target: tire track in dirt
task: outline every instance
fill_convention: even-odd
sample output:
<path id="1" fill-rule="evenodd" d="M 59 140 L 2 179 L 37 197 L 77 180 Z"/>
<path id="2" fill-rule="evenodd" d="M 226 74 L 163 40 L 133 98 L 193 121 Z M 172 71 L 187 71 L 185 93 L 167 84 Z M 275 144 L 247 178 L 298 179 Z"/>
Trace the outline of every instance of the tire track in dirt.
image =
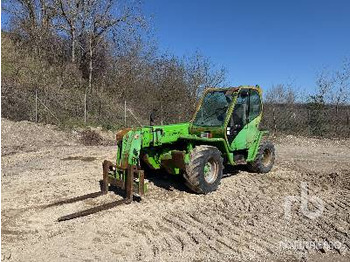
<path id="1" fill-rule="evenodd" d="M 207 243 L 207 241 L 213 242 L 217 242 L 219 243 L 227 249 L 229 253 L 235 253 L 235 255 L 240 256 L 241 256 L 241 252 L 240 252 L 232 247 L 232 244 L 228 243 L 223 239 L 222 238 L 223 234 L 213 227 L 210 228 L 206 223 L 197 217 L 196 217 L 192 214 L 186 213 L 182 213 L 181 216 L 177 213 L 177 218 L 185 223 L 193 229 L 198 231 L 205 235 L 206 239 L 201 243 Z M 238 240 L 232 237 L 227 239 L 230 240 L 238 244 Z M 211 247 L 214 244 L 210 244 Z M 199 214 L 200 216 L 202 213 Z"/>
<path id="2" fill-rule="evenodd" d="M 192 245 L 193 250 L 191 251 L 195 251 L 195 249 L 205 249 L 213 250 L 217 256 L 218 255 L 223 254 L 223 252 L 220 248 L 215 245 L 215 241 L 214 241 L 210 231 L 201 229 L 198 230 L 196 227 L 190 227 L 190 229 L 185 229 L 191 232 L 195 231 L 194 232 L 195 236 L 194 239 L 193 239 L 197 246 L 194 248 Z M 192 233 L 189 234 L 192 235 Z"/>
<path id="3" fill-rule="evenodd" d="M 246 228 L 244 230 L 240 227 L 234 225 L 227 217 L 223 216 L 221 216 L 224 221 L 223 226 L 228 229 L 229 229 L 229 233 L 234 232 L 248 245 L 250 250 L 254 250 L 257 254 L 261 255 L 257 250 L 256 252 L 257 248 L 253 245 L 259 246 L 257 247 L 263 252 L 261 253 L 266 253 L 273 254 L 272 248 L 274 244 L 269 242 L 264 239 L 263 240 L 263 236 L 259 236 L 251 232 Z M 246 236 L 249 235 L 249 238 Z"/>
<path id="4" fill-rule="evenodd" d="M 245 253 L 249 254 L 258 255 L 262 255 L 262 252 L 267 252 L 265 251 L 269 249 L 259 247 L 259 244 L 255 244 L 258 246 L 250 246 L 249 243 L 251 243 L 251 239 L 247 238 L 245 235 L 246 232 L 244 232 L 238 228 L 231 226 L 231 221 L 219 219 L 220 214 L 216 213 L 212 214 L 206 210 L 200 210 L 195 214 L 189 214 L 189 215 L 195 223 L 193 222 L 191 223 L 203 228 L 207 229 L 205 230 L 211 229 L 210 235 L 214 238 L 220 240 L 221 237 L 223 237 L 229 241 L 230 243 L 225 242 L 223 243 L 230 246 L 230 252 L 234 251 L 237 254 Z M 232 242 L 237 244 L 241 244 L 240 249 L 236 249 L 232 247 Z M 221 222 L 217 226 L 212 220 Z M 241 232 L 243 233 L 236 233 Z"/>
<path id="5" fill-rule="evenodd" d="M 133 227 L 129 228 L 134 231 L 139 238 L 144 238 L 145 240 L 140 248 L 148 260 L 160 259 L 164 253 L 187 254 L 200 253 L 195 258 L 202 259 L 202 250 L 210 250 L 211 255 L 215 257 L 227 256 L 239 260 L 244 260 L 275 256 L 289 252 L 294 255 L 304 256 L 306 250 L 293 251 L 281 249 L 281 241 L 315 241 L 322 239 L 329 242 L 338 241 L 345 243 L 349 239 L 346 235 L 339 233 L 335 221 L 327 224 L 327 219 L 333 219 L 334 214 L 348 210 L 346 204 L 335 202 L 339 195 L 327 200 L 324 214 L 326 218 L 317 224 L 312 220 L 305 218 L 299 209 L 298 203 L 294 203 L 292 222 L 284 221 L 283 199 L 285 194 L 298 196 L 300 190 L 298 180 L 292 185 L 288 191 L 280 191 L 275 188 L 283 187 L 284 180 L 274 182 L 269 180 L 265 181 L 260 177 L 258 179 L 233 176 L 226 179 L 225 184 L 229 185 L 220 191 L 199 198 L 184 194 L 187 207 L 172 211 L 144 224 L 141 231 Z M 312 190 L 309 190 L 309 194 L 319 196 L 326 199 L 316 186 L 312 185 Z M 311 210 L 318 207 L 311 201 L 310 206 Z M 341 215 L 338 220 L 346 222 Z M 272 221 L 271 216 L 272 215 L 277 218 Z"/>
<path id="6" fill-rule="evenodd" d="M 298 236 L 303 235 L 302 239 L 306 241 L 312 240 L 316 232 L 321 228 L 304 219 L 298 219 L 297 223 L 301 224 L 302 226 L 288 228 L 288 227 L 283 230 L 283 232 L 279 231 L 275 231 L 271 238 L 276 240 L 278 237 L 282 238 L 293 239 L 297 239 Z M 322 237 L 325 239 L 329 238 L 329 232 L 331 231 L 333 237 L 338 236 L 334 240 L 338 240 L 347 245 L 345 239 L 340 236 L 334 221 L 330 224 L 328 221 L 323 221 L 324 224 L 328 225 L 327 229 L 323 229 L 321 235 L 317 233 L 317 237 Z M 268 220 L 262 224 L 266 226 L 259 227 L 259 233 L 254 235 L 255 237 L 255 241 L 265 241 L 270 244 L 270 247 L 273 247 L 273 243 L 260 238 L 259 236 L 267 232 L 273 232 L 273 229 L 279 226 L 279 224 L 271 224 Z M 334 210 L 330 210 L 329 214 L 340 213 L 344 214 L 348 213 L 348 205 L 338 198 L 336 198 L 334 204 L 329 205 Z M 244 197 L 238 197 L 239 203 L 246 208 L 251 205 L 254 210 L 256 207 L 253 202 L 248 200 Z M 261 183 L 267 185 L 266 190 L 268 195 L 272 196 L 277 192 L 273 192 L 269 186 L 274 186 L 271 188 L 276 188 L 276 184 L 270 184 L 265 182 L 266 183 Z M 244 181 L 236 181 L 241 187 L 254 184 L 251 179 Z M 273 197 L 267 197 L 265 201 L 273 202 Z M 320 192 L 315 192 L 310 190 L 311 195 L 318 195 Z M 314 208 L 318 208 L 315 204 L 311 202 L 311 206 Z M 248 229 L 244 233 L 251 233 Z M 342 218 L 338 219 L 347 222 L 347 221 Z M 234 230 L 239 231 L 239 227 L 235 229 L 231 229 Z M 263 185 L 259 185 L 259 189 L 261 189 Z M 298 217 L 301 215 L 299 213 Z M 316 187 L 316 184 L 313 185 Z"/>
<path id="7" fill-rule="evenodd" d="M 240 191 L 246 191 L 242 194 L 239 194 L 237 198 L 239 200 L 238 207 L 239 210 L 241 206 L 245 206 L 243 210 L 250 212 L 261 212 L 267 205 L 261 205 L 261 199 L 265 203 L 269 203 L 269 205 L 276 200 L 269 196 L 274 189 L 271 185 L 271 181 L 263 181 L 259 176 L 256 180 L 253 176 L 245 180 L 238 181 L 240 187 Z M 256 250 L 266 253 L 273 254 L 276 244 L 274 241 L 270 241 L 270 239 L 265 239 L 266 233 L 272 235 L 271 239 L 275 239 L 280 236 L 280 232 L 278 232 L 271 234 L 274 231 L 275 225 L 271 225 L 270 227 L 266 227 L 266 224 L 262 223 L 256 233 L 248 230 L 242 230 L 240 226 L 233 226 L 232 215 L 231 217 L 223 211 L 220 215 L 226 219 L 225 227 L 230 228 L 230 232 L 241 232 L 240 235 L 250 235 L 250 238 L 243 238 L 246 242 L 255 245 L 250 248 L 254 250 L 253 254 L 258 255 L 263 255 Z M 263 200 L 261 197 L 261 187 L 265 187 L 265 193 L 263 196 Z M 248 193 L 246 189 L 250 189 L 253 184 L 254 198 L 252 192 Z M 260 202 L 254 200 L 259 198 Z M 256 222 L 256 218 L 252 220 Z M 253 202 L 251 199 L 253 198 Z"/>
<path id="8" fill-rule="evenodd" d="M 288 238 L 291 240 L 301 239 L 304 241 L 316 241 L 318 239 L 324 239 L 329 242 L 332 241 L 338 241 L 345 244 L 348 248 L 349 247 L 346 241 L 350 241 L 349 240 L 348 236 L 343 234 L 338 234 L 334 224 L 335 222 L 333 219 L 331 223 L 329 221 L 329 217 L 324 218 L 324 215 L 319 218 L 311 219 L 304 217 L 304 215 L 299 213 L 298 215 L 293 217 L 293 221 L 290 225 L 289 229 L 285 229 L 290 232 L 293 228 L 293 234 Z"/>
<path id="9" fill-rule="evenodd" d="M 200 219 L 193 214 L 186 213 L 180 214 L 172 214 L 172 218 L 177 218 L 177 223 L 180 221 L 185 225 L 184 228 L 190 228 L 191 231 L 196 231 L 201 241 L 198 241 L 200 245 L 208 245 L 209 248 L 215 248 L 217 254 L 230 254 L 234 253 L 234 255 L 240 257 L 242 253 L 232 247 L 232 244 L 226 242 L 221 233 L 220 235 L 216 227 L 210 226 Z M 238 243 L 237 239 L 232 238 L 228 239 Z M 215 247 L 219 242 L 221 250 Z M 198 214 L 198 212 L 195 213 Z"/>
<path id="10" fill-rule="evenodd" d="M 257 223 L 255 226 L 245 225 L 245 230 L 240 227 L 233 224 L 235 223 L 232 221 L 232 217 L 230 217 L 226 214 L 223 214 L 223 218 L 227 221 L 226 225 L 230 225 L 231 231 L 238 232 L 242 232 L 241 235 L 249 234 L 250 235 L 254 237 L 253 240 L 254 241 L 262 242 L 262 244 L 267 251 L 272 254 L 273 252 L 273 248 L 275 247 L 275 243 L 268 238 L 264 238 L 268 235 L 272 236 L 271 239 L 275 239 L 280 236 L 280 232 L 276 233 L 270 228 L 268 228 L 264 227 L 265 223 Z M 252 231 L 254 228 L 257 232 L 258 233 L 253 233 Z"/>

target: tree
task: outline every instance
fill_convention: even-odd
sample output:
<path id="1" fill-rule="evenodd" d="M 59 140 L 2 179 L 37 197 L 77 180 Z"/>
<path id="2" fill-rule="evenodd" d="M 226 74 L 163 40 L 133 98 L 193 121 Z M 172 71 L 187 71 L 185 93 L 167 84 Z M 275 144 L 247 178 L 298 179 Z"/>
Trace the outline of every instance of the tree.
<path id="1" fill-rule="evenodd" d="M 334 74 L 332 81 L 332 102 L 336 107 L 336 111 L 338 114 L 339 106 L 343 105 L 350 101 L 350 60 L 349 58 L 345 58 L 342 64 L 342 65 L 341 69 L 335 71 Z"/>
<path id="2" fill-rule="evenodd" d="M 278 85 L 273 85 L 272 88 L 268 89 L 265 96 L 265 100 L 267 103 L 276 104 L 294 104 L 296 100 L 297 96 L 295 90 L 292 86 L 292 84 L 286 84 L 288 85 L 282 84 L 276 84 Z"/>
<path id="3" fill-rule="evenodd" d="M 194 54 L 184 61 L 186 74 L 187 74 L 187 81 L 190 88 L 191 96 L 194 98 L 198 97 L 205 88 L 210 87 L 219 87 L 223 85 L 225 81 L 226 77 L 226 72 L 225 68 L 221 67 L 217 69 L 215 65 L 211 62 L 209 58 L 208 58 L 203 55 L 197 50 Z"/>
<path id="4" fill-rule="evenodd" d="M 147 30 L 146 20 L 142 14 L 140 3 L 120 0 L 10 0 L 5 8 L 10 14 L 10 31 L 7 35 L 9 42 L 15 51 L 6 58 L 6 67 L 17 70 L 7 70 L 3 79 L 8 83 L 15 83 L 16 88 L 23 87 L 30 89 L 39 89 L 39 94 L 47 97 L 46 101 L 50 103 L 57 116 L 67 117 L 68 113 L 81 118 L 84 110 L 84 120 L 88 123 L 87 114 L 88 108 L 90 121 L 102 122 L 101 118 L 117 122 L 120 115 L 118 105 L 127 99 L 128 108 L 141 119 L 145 120 L 153 108 L 158 108 L 164 122 L 187 120 L 192 112 L 200 94 L 204 88 L 222 86 L 225 78 L 225 70 L 214 65 L 210 60 L 198 51 L 189 57 L 179 57 L 169 54 L 160 53 L 154 40 Z M 30 108 L 30 102 L 24 99 L 22 103 Z M 73 96 L 64 98 L 68 93 Z"/>
<path id="5" fill-rule="evenodd" d="M 62 31 L 70 36 L 71 48 L 71 62 L 75 64 L 76 58 L 76 53 L 77 33 L 82 33 L 82 29 L 83 23 L 82 16 L 83 6 L 85 1 L 81 0 L 55 0 L 55 6 L 58 11 L 58 17 L 56 26 L 57 30 Z"/>
<path id="6" fill-rule="evenodd" d="M 30 43 L 36 55 L 41 57 L 46 55 L 45 49 L 50 49 L 50 45 L 52 42 L 52 36 L 54 20 L 57 14 L 55 9 L 51 0 L 10 0 L 4 2 L 2 6 L 3 10 L 11 15 L 12 23 L 12 27 L 19 32 L 20 35 Z"/>

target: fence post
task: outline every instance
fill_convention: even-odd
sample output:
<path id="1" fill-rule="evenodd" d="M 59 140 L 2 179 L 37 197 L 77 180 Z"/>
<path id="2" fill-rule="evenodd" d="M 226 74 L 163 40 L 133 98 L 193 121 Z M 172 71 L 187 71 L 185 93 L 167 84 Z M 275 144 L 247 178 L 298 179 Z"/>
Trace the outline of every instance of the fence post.
<path id="1" fill-rule="evenodd" d="M 85 92 L 84 97 L 84 122 L 86 125 L 87 119 L 87 92 Z"/>
<path id="2" fill-rule="evenodd" d="M 161 125 L 163 125 L 163 108 L 162 101 L 160 105 L 161 107 L 161 111 L 160 115 L 161 121 Z"/>
<path id="3" fill-rule="evenodd" d="M 37 124 L 38 120 L 38 92 L 36 87 L 35 94 L 35 121 Z"/>
<path id="4" fill-rule="evenodd" d="M 127 126 L 127 122 L 126 117 L 127 119 L 127 112 L 126 99 L 124 102 L 124 122 L 125 128 Z"/>
<path id="5" fill-rule="evenodd" d="M 277 132 L 277 126 L 275 112 L 275 107 L 273 107 L 273 122 L 274 132 L 274 136 Z"/>
<path id="6" fill-rule="evenodd" d="M 346 123 L 347 121 L 348 131 L 349 133 L 348 133 L 350 137 L 350 124 L 349 109 L 347 112 L 347 119 Z"/>

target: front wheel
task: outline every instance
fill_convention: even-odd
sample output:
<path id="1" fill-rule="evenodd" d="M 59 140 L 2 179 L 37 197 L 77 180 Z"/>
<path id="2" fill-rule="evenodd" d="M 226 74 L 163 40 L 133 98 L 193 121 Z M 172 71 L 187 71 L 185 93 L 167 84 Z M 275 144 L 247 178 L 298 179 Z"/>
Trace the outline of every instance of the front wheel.
<path id="1" fill-rule="evenodd" d="M 222 177 L 223 171 L 223 159 L 221 156 L 221 152 L 214 146 L 201 145 L 195 147 L 191 153 L 191 157 L 190 162 L 187 166 L 184 176 L 186 180 L 188 187 L 197 193 L 207 194 L 208 193 L 216 190 L 220 183 Z"/>
<path id="2" fill-rule="evenodd" d="M 275 149 L 273 144 L 269 141 L 264 141 L 266 142 L 261 143 L 259 147 L 257 155 L 254 161 L 249 163 L 248 164 L 248 169 L 253 172 L 260 173 L 268 173 L 272 168 L 274 163 L 275 157 Z"/>

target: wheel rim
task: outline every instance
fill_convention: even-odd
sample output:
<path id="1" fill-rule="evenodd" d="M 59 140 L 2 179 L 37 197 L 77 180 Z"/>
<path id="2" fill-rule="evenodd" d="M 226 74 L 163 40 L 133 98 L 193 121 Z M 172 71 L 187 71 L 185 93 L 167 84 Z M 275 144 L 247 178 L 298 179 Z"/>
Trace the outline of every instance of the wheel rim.
<path id="1" fill-rule="evenodd" d="M 212 159 L 210 159 L 206 164 L 204 167 L 204 177 L 206 182 L 210 184 L 214 182 L 217 178 L 218 174 L 217 169 L 218 171 L 218 166 L 216 162 Z"/>
<path id="2" fill-rule="evenodd" d="M 271 150 L 267 149 L 265 149 L 263 153 L 262 163 L 265 167 L 270 165 L 272 160 L 272 154 Z"/>

